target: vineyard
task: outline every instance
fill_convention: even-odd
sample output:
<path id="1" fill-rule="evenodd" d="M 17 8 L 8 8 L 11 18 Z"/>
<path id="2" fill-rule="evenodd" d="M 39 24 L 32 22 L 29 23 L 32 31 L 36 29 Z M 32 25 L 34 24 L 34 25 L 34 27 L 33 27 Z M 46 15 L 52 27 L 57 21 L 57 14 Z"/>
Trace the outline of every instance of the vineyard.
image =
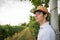
<path id="1" fill-rule="evenodd" d="M 19 26 L 15 26 L 5 25 L 0 25 L 0 40 L 4 40 L 4 38 L 11 37 L 12 35 L 21 31 L 26 28 L 24 27 Z"/>
<path id="2" fill-rule="evenodd" d="M 28 24 L 24 23 L 20 25 L 17 25 L 13 26 L 9 24 L 4 25 L 0 25 L 0 40 L 36 40 L 37 38 L 39 27 L 40 26 L 38 22 L 36 22 L 34 17 L 32 16 L 30 16 L 30 20 Z M 59 23 L 58 21 L 59 25 L 59 31 L 60 29 L 60 15 L 58 17 L 59 19 Z M 50 20 L 49 19 L 49 21 L 50 21 Z"/>

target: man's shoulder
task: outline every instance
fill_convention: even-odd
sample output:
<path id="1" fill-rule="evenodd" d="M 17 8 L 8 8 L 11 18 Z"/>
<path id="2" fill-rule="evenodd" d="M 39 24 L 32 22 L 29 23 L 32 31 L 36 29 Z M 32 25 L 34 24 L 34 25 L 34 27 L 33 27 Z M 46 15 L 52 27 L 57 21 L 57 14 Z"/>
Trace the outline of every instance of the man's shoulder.
<path id="1" fill-rule="evenodd" d="M 51 33 L 49 32 L 54 32 L 54 30 L 52 26 L 51 25 L 47 25 L 47 28 L 46 26 L 45 31 Z"/>

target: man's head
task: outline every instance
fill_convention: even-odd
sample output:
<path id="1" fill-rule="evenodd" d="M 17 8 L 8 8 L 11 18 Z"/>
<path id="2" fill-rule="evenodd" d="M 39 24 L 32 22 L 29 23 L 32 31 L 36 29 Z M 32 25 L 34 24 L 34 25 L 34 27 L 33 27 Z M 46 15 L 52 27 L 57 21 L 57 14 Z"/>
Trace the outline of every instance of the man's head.
<path id="1" fill-rule="evenodd" d="M 47 20 L 48 15 L 49 13 L 48 14 L 48 9 L 47 8 L 42 6 L 38 6 L 36 10 L 34 12 L 34 16 L 35 14 L 36 21 L 40 22 L 44 20 Z"/>

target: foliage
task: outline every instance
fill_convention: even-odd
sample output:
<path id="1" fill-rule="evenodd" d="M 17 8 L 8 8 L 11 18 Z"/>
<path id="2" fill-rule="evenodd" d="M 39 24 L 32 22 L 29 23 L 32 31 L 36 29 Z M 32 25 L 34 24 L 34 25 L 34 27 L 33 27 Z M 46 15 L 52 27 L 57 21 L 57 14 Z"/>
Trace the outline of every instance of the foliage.
<path id="1" fill-rule="evenodd" d="M 26 27 L 18 26 L 13 26 L 6 24 L 8 25 L 0 25 L 0 40 L 1 40 L 8 37 L 13 35 L 13 34 L 21 31 Z"/>
<path id="2" fill-rule="evenodd" d="M 41 5 L 42 6 L 49 7 L 49 0 L 29 0 L 32 4 L 32 5 L 35 7 L 31 9 L 31 12 L 35 11 L 37 7 L 37 6 Z M 28 1 L 26 0 L 19 0 L 22 1 Z M 43 6 L 43 4 L 44 4 L 44 5 Z"/>
<path id="3" fill-rule="evenodd" d="M 26 25 L 28 25 L 33 36 L 35 36 L 36 39 L 37 37 L 37 36 L 39 28 L 39 23 L 37 22 L 36 21 L 34 16 L 30 16 L 30 20 L 28 24 Z"/>
<path id="4" fill-rule="evenodd" d="M 40 5 L 46 4 L 45 5 L 47 8 L 48 6 L 49 0 L 31 0 L 32 5 L 34 5 L 36 7 Z"/>
<path id="5" fill-rule="evenodd" d="M 32 5 L 36 6 L 35 7 L 31 9 L 31 12 L 35 11 L 37 7 L 37 6 L 41 5 L 42 6 L 49 7 L 49 0 L 31 0 Z M 43 4 L 44 4 L 44 5 L 43 6 Z"/>

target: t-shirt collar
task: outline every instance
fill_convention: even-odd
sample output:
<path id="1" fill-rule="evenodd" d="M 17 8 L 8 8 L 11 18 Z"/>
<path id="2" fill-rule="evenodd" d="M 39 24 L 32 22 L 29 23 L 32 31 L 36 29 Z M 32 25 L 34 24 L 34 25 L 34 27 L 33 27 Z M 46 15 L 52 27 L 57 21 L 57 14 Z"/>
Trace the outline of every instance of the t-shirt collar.
<path id="1" fill-rule="evenodd" d="M 45 22 L 44 24 L 40 26 L 40 29 L 46 28 L 49 23 L 50 22 Z"/>

